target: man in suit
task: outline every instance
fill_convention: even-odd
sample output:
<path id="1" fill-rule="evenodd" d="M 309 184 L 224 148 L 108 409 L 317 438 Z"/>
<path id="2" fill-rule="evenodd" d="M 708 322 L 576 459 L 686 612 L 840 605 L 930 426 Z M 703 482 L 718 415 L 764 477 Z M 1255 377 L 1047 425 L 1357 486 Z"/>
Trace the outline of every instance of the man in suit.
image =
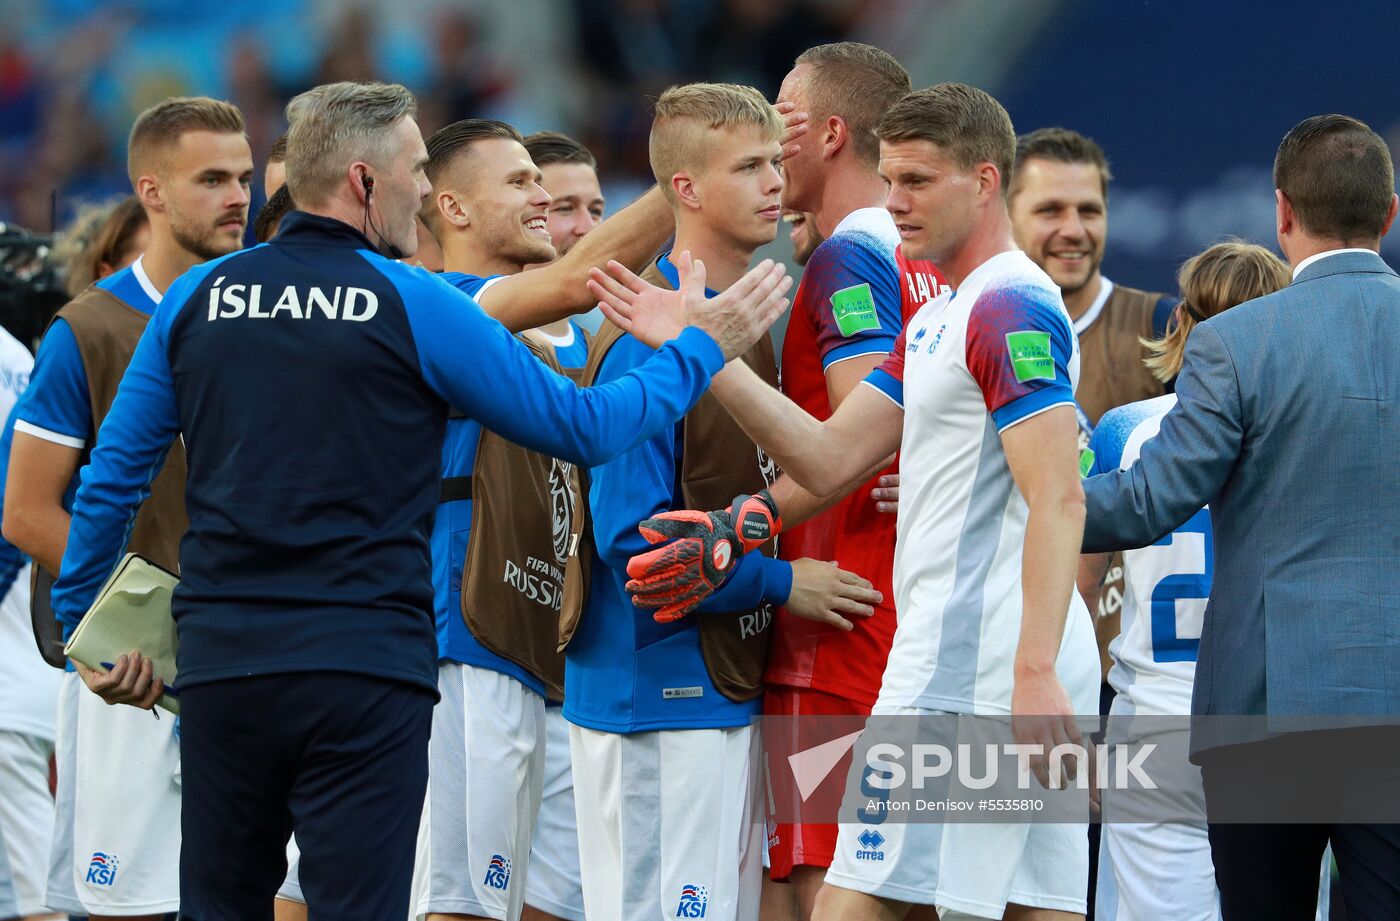
<path id="1" fill-rule="evenodd" d="M 1292 285 L 1200 324 L 1192 333 L 1176 389 L 1178 402 L 1132 467 L 1086 480 L 1085 551 L 1108 551 L 1149 545 L 1209 503 L 1215 525 L 1214 578 L 1202 636 L 1193 699 L 1194 716 L 1255 716 L 1254 720 L 1203 720 L 1193 725 L 1192 758 L 1203 767 L 1210 837 L 1224 918 L 1312 918 L 1316 899 L 1316 864 L 1330 839 L 1337 859 L 1349 918 L 1394 918 L 1400 911 L 1400 825 L 1376 824 L 1379 809 L 1400 800 L 1400 682 L 1400 561 L 1397 556 L 1400 425 L 1400 354 L 1392 341 L 1400 322 L 1400 280 L 1376 252 L 1397 211 L 1392 161 L 1384 142 L 1356 119 L 1329 114 L 1306 119 L 1286 135 L 1274 161 L 1278 240 L 1295 271 Z M 1297 824 L 1246 824 L 1266 819 Z"/>

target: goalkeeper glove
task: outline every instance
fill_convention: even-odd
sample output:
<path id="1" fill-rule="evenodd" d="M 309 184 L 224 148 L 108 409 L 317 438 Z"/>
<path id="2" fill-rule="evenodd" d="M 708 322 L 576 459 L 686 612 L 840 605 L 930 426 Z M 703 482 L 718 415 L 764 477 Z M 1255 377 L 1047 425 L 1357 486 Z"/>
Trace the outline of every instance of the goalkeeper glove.
<path id="1" fill-rule="evenodd" d="M 626 586 L 636 606 L 653 611 L 655 621 L 669 623 L 686 615 L 724 583 L 742 555 L 775 537 L 781 530 L 781 519 L 771 494 L 766 489 L 754 496 L 739 495 L 727 510 L 701 512 L 689 510 L 665 513 L 641 522 L 639 530 L 649 543 L 664 545 L 633 557 L 626 568 L 631 579 Z"/>

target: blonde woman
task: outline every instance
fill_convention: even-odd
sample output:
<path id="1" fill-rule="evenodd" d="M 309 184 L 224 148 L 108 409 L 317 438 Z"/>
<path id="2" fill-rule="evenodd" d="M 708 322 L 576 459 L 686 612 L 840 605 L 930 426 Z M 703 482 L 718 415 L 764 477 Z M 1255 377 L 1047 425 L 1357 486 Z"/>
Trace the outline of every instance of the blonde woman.
<path id="1" fill-rule="evenodd" d="M 1127 717 L 1189 715 L 1198 643 L 1213 571 L 1211 526 L 1208 508 L 1201 511 L 1155 544 L 1123 553 L 1124 593 L 1121 633 L 1108 645 L 1113 662 L 1108 678 L 1116 694 L 1110 713 L 1118 727 L 1136 734 Z M 1096 896 L 1099 917 L 1129 919 L 1174 917 L 1183 921 L 1212 921 L 1219 917 L 1218 898 L 1205 821 L 1198 824 L 1104 824 Z M 1143 341 L 1151 356 L 1144 361 L 1156 378 L 1165 383 L 1174 379 L 1182 367 L 1187 339 L 1195 325 L 1241 303 L 1275 291 L 1290 283 L 1290 268 L 1263 246 L 1232 241 L 1216 244 L 1184 263 L 1178 276 L 1182 299 L 1163 338 Z M 1091 474 L 1130 466 L 1176 400 L 1174 393 L 1110 409 L 1101 419 L 1090 444 Z M 1110 554 L 1087 554 L 1081 558 L 1079 587 L 1086 600 L 1096 597 Z M 1111 796 L 1105 804 L 1105 818 L 1112 808 Z"/>

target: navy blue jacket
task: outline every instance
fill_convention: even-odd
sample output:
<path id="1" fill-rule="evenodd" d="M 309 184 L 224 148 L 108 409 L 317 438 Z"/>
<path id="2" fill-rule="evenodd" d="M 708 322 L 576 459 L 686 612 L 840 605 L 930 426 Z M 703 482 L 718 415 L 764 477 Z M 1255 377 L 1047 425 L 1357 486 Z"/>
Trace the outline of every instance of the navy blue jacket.
<path id="1" fill-rule="evenodd" d="M 595 466 L 667 429 L 691 408 L 725 360 L 713 339 L 690 328 L 641 367 L 608 386 L 582 390 L 549 370 L 467 296 L 428 272 L 382 258 L 360 232 L 337 220 L 293 212 L 273 242 L 195 267 L 173 284 L 147 327 L 81 478 L 62 574 L 52 599 L 59 617 L 80 617 L 121 556 L 135 514 L 174 437 L 184 435 L 188 457 L 187 507 L 191 526 L 181 545 L 182 580 L 173 603 L 180 641 L 178 682 L 183 686 L 241 676 L 308 670 L 352 671 L 436 687 L 437 661 L 428 535 L 438 497 L 442 443 L 448 403 L 518 444 L 586 466 Z"/>

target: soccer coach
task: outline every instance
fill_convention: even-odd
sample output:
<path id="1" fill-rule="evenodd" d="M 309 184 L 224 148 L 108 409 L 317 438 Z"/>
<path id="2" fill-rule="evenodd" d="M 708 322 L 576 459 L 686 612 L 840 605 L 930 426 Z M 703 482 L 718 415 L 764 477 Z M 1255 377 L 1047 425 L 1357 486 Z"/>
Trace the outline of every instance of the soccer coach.
<path id="1" fill-rule="evenodd" d="M 427 777 L 427 748 L 437 672 L 428 535 L 439 492 L 441 446 L 449 405 L 525 447 L 587 466 L 599 464 L 670 427 L 691 408 L 726 361 L 749 347 L 785 306 L 783 270 L 764 264 L 722 297 L 705 301 L 702 271 L 688 279 L 688 328 L 630 375 L 586 392 L 551 372 L 472 300 L 425 271 L 390 260 L 416 249 L 415 217 L 430 188 L 413 96 L 400 85 L 338 83 L 315 88 L 289 103 L 288 186 L 303 211 L 289 213 L 273 242 L 195 267 L 173 284 L 148 324 L 84 472 L 53 605 L 59 614 L 82 615 L 123 551 L 132 518 L 172 440 L 183 435 L 187 449 L 189 530 L 181 545 L 182 580 L 172 603 L 178 629 L 183 775 L 182 918 L 271 919 L 274 893 L 285 875 L 284 845 L 294 829 L 302 852 L 301 881 L 313 916 L 398 921 L 407 911 L 415 841 Z M 84 673 L 88 685 L 109 702 L 151 707 L 163 689 L 138 650 L 106 674 Z M 140 763 L 115 762 L 112 770 L 142 770 Z"/>

